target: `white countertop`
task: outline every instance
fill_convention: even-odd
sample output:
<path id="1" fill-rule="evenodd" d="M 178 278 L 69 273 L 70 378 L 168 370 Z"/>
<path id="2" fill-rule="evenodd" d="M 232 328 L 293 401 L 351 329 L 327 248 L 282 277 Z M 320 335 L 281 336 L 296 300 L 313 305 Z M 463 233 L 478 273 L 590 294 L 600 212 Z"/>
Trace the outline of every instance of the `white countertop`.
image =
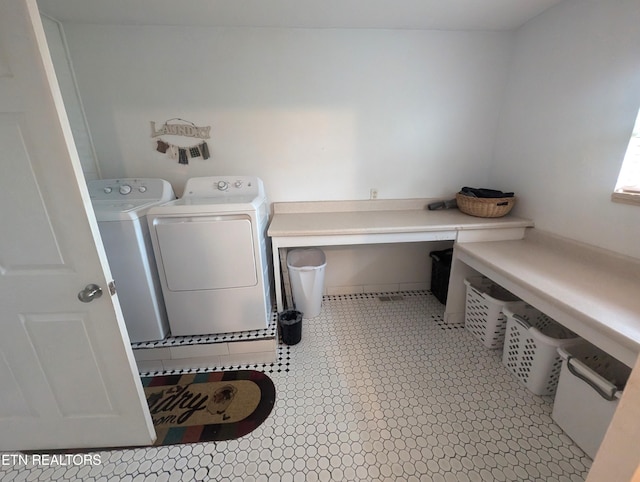
<path id="1" fill-rule="evenodd" d="M 274 203 L 274 214 L 267 232 L 270 237 L 351 235 L 450 231 L 522 227 L 534 226 L 532 221 L 508 215 L 500 218 L 482 218 L 466 215 L 455 209 L 430 211 L 425 207 L 435 199 L 412 199 L 406 200 L 338 201 L 320 202 Z"/>
<path id="2" fill-rule="evenodd" d="M 283 263 L 281 248 L 320 246 L 344 246 L 349 245 L 459 240 L 463 231 L 469 234 L 465 238 L 492 239 L 519 239 L 523 237 L 525 228 L 533 226 L 533 221 L 509 216 L 498 218 L 480 218 L 467 215 L 456 209 L 429 211 L 426 206 L 438 199 L 401 199 L 394 200 L 330 201 L 302 202 L 282 202 L 273 204 L 273 214 L 267 233 L 271 238 L 272 244 L 276 303 L 279 311 L 284 308 L 281 287 L 281 267 Z"/>
<path id="3" fill-rule="evenodd" d="M 640 262 L 633 258 L 628 258 L 596 248 L 585 249 L 579 244 L 542 242 L 531 235 L 521 240 L 468 243 L 457 244 L 458 255 L 465 262 L 465 255 L 482 260 L 482 263 L 507 280 L 512 280 L 530 292 L 543 299 L 604 335 L 612 338 L 636 353 L 640 352 Z M 573 326 L 568 327 L 579 333 Z M 598 340 L 589 340 L 597 344 Z"/>

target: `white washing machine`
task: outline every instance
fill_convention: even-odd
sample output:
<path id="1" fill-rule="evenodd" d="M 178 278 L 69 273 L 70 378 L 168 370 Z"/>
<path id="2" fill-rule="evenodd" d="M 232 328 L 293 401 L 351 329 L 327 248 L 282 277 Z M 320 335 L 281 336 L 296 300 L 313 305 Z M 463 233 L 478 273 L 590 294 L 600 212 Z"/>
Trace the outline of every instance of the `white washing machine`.
<path id="1" fill-rule="evenodd" d="M 173 189 L 167 181 L 160 179 L 115 179 L 113 180 L 89 180 L 87 184 L 111 271 L 114 279 L 119 300 L 131 342 L 144 342 L 164 339 L 170 331 L 151 243 L 146 215 L 149 208 L 175 199 Z"/>
<path id="2" fill-rule="evenodd" d="M 266 235 L 268 220 L 268 205 L 262 180 L 251 176 L 195 177 L 187 181 L 182 198 L 150 209 L 147 218 L 172 335 L 195 335 L 247 331 L 266 328 L 270 320 L 271 304 Z"/>

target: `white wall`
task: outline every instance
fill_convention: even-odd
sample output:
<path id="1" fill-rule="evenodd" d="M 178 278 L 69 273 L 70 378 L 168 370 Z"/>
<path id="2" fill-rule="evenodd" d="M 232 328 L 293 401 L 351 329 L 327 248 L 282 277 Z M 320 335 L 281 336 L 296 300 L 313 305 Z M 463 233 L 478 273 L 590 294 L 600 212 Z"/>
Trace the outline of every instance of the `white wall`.
<path id="1" fill-rule="evenodd" d="M 347 246 L 323 247 L 327 260 L 327 265 L 325 277 L 325 291 L 329 294 L 365 293 L 395 291 L 421 290 L 430 288 L 431 274 L 431 261 L 430 252 L 445 249 L 452 246 L 454 242 L 427 242 L 400 244 L 362 245 L 355 248 Z"/>
<path id="2" fill-rule="evenodd" d="M 370 188 L 377 188 L 379 198 L 450 197 L 464 185 L 486 185 L 500 101 L 507 78 L 511 33 L 387 30 L 204 28 L 109 26 L 66 24 L 64 28 L 103 177 L 159 177 L 171 181 L 178 196 L 189 177 L 230 174 L 257 175 L 263 179 L 270 201 L 368 199 Z M 326 285 L 331 293 L 426 288 L 431 277 L 429 251 L 442 248 L 423 244 L 329 249 Z M 175 116 L 212 127 L 209 160 L 194 159 L 186 167 L 155 151 L 156 143 L 150 136 L 150 120 L 158 125 Z M 188 138 L 168 138 L 171 143 L 189 145 L 197 142 Z"/>
<path id="3" fill-rule="evenodd" d="M 506 79 L 511 35 L 506 33 L 377 30 L 206 28 L 78 25 L 67 24 L 65 30 L 103 177 L 156 176 L 170 180 L 178 194 L 188 177 L 237 173 L 259 175 L 264 181 L 271 201 L 369 198 L 369 188 L 378 188 L 380 198 L 450 196 L 463 185 L 486 185 L 499 106 Z M 150 137 L 150 120 L 159 124 L 171 117 L 180 117 L 202 125 L 212 125 L 211 160 L 194 160 L 185 168 L 154 150 L 156 144 Z M 186 145 L 194 142 L 182 137 Z"/>
<path id="4" fill-rule="evenodd" d="M 491 181 L 497 188 L 514 190 L 521 198 L 513 213 L 534 219 L 537 227 L 564 236 L 640 258 L 640 207 L 613 203 L 610 199 L 640 104 L 640 2 L 633 0 L 566 0 L 517 30 L 513 62 L 496 142 L 495 159 L 491 173 Z"/>
<path id="5" fill-rule="evenodd" d="M 520 200 L 513 213 L 534 219 L 539 228 L 634 256 L 640 256 L 638 208 L 609 201 L 640 100 L 638 0 L 566 0 L 513 33 L 318 29 L 244 29 L 82 25 L 65 24 L 65 31 L 103 177 L 151 176 L 169 179 L 179 195 L 188 177 L 223 174 L 256 174 L 264 179 L 270 201 L 368 198 L 370 187 L 378 188 L 380 198 L 447 197 L 464 185 L 482 185 L 516 191 Z M 178 116 L 212 128 L 211 159 L 182 166 L 155 151 L 148 123 Z M 494 133 L 503 107 L 497 139 Z M 191 139 L 169 139 L 190 144 Z"/>

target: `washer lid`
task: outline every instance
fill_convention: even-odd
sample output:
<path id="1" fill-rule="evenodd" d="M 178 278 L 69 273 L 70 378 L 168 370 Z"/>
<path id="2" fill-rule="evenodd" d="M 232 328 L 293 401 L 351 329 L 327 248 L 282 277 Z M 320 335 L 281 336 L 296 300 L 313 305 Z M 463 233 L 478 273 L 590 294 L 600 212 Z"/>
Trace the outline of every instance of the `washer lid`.
<path id="1" fill-rule="evenodd" d="M 160 203 L 158 201 L 140 200 L 121 201 L 111 200 L 94 200 L 92 204 L 98 222 L 132 220 L 138 219 L 145 216 L 148 209 L 153 206 Z"/>

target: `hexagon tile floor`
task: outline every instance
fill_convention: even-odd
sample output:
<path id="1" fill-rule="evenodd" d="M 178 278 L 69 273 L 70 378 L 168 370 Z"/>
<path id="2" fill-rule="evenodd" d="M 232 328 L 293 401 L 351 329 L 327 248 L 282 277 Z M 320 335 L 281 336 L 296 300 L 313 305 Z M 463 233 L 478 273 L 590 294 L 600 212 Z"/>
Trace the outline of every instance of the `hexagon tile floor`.
<path id="1" fill-rule="evenodd" d="M 378 295 L 345 295 L 324 297 L 321 316 L 304 320 L 302 340 L 298 345 L 280 348 L 280 361 L 274 365 L 250 367 L 267 371 L 277 388 L 276 406 L 266 421 L 251 434 L 232 441 L 98 452 L 100 464 L 64 467 L 0 466 L 0 480 L 163 481 L 395 481 L 584 481 L 592 462 L 551 419 L 552 399 L 532 395 L 514 379 L 501 363 L 501 353 L 486 349 L 462 327 L 446 327 L 442 321 L 443 306 L 428 292 L 403 292 L 401 298 L 382 301 Z"/>

